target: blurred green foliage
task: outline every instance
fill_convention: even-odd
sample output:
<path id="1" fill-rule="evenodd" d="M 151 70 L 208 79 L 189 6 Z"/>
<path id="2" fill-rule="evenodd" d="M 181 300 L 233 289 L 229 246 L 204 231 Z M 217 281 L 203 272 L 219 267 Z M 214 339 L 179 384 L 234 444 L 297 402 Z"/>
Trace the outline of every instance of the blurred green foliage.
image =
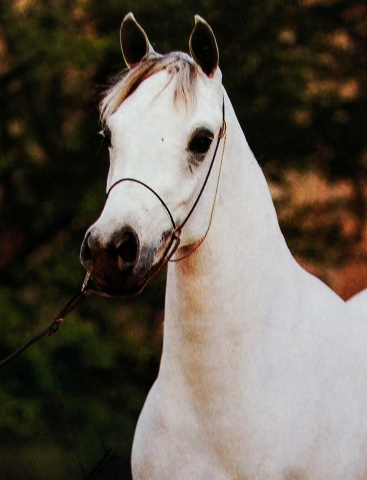
<path id="1" fill-rule="evenodd" d="M 99 214 L 104 202 L 108 160 L 97 133 L 99 128 L 98 101 L 110 78 L 123 68 L 118 32 L 122 18 L 130 9 L 145 28 L 155 49 L 163 53 L 172 50 L 186 50 L 195 12 L 201 14 L 213 26 L 219 45 L 224 82 L 252 149 L 271 180 L 283 185 L 285 169 L 318 170 L 329 180 L 346 179 L 354 186 L 355 200 L 349 206 L 364 225 L 366 208 L 364 191 L 367 163 L 366 134 L 367 8 L 363 0 L 249 0 L 245 2 L 210 0 L 163 0 L 159 2 L 103 0 L 1 0 L 0 9 L 0 354 L 2 358 L 47 324 L 80 284 L 84 273 L 77 256 L 85 230 Z M 164 302 L 164 275 L 160 276 L 139 298 L 124 302 L 90 298 L 67 319 L 58 334 L 43 340 L 0 372 L 0 478 L 11 479 L 130 478 L 129 458 L 135 424 L 148 390 L 158 372 Z M 306 240 L 300 242 L 301 232 L 289 217 L 282 224 L 294 253 L 324 260 L 332 237 L 339 248 L 344 240 L 335 225 L 310 249 Z M 112 450 L 110 461 L 93 471 L 108 449 Z"/>

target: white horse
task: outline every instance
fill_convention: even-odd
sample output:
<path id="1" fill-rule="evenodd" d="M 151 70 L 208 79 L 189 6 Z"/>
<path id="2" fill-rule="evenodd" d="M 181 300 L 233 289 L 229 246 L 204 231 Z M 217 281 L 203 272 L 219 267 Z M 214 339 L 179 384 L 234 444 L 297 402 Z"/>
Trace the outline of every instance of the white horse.
<path id="1" fill-rule="evenodd" d="M 367 480 L 367 321 L 352 315 L 352 309 L 325 285 L 302 269 L 293 258 L 281 233 L 266 181 L 249 147 L 221 81 L 216 40 L 208 24 L 198 16 L 190 40 L 190 56 L 179 52 L 163 56 L 154 53 L 143 30 L 130 13 L 122 23 L 121 40 L 124 57 L 130 70 L 109 92 L 101 104 L 105 134 L 110 136 L 110 168 L 107 187 L 108 196 L 101 216 L 87 233 L 82 248 L 82 261 L 99 287 L 106 292 L 125 295 L 138 293 L 155 272 L 170 258 L 167 277 L 163 351 L 158 377 L 148 396 L 137 426 L 132 453 L 133 480 L 338 480 Z"/>
<path id="2" fill-rule="evenodd" d="M 361 316 L 364 316 L 367 322 L 367 289 L 364 290 L 356 294 L 347 301 L 348 306 L 352 309 L 353 309 L 354 314 Z"/>

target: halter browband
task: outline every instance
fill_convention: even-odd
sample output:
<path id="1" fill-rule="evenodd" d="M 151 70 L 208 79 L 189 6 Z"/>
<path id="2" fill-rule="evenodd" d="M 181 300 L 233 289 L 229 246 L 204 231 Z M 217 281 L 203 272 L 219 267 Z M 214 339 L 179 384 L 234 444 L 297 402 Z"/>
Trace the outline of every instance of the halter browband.
<path id="1" fill-rule="evenodd" d="M 168 206 L 158 193 L 147 184 L 135 178 L 123 178 L 114 182 L 107 192 L 107 199 L 113 188 L 114 188 L 119 184 L 126 181 L 134 182 L 145 187 L 156 196 L 165 209 L 171 221 L 173 228 L 169 244 L 164 253 L 161 260 L 156 267 L 154 271 L 150 273 L 147 277 L 138 293 L 140 293 L 149 281 L 157 275 L 160 271 L 168 262 L 176 252 L 180 244 L 180 237 L 182 229 L 190 218 L 197 206 L 204 191 L 211 173 L 218 150 L 219 146 L 220 140 L 225 137 L 226 130 L 225 113 L 225 108 L 224 97 L 222 106 L 223 120 L 222 125 L 219 131 L 217 141 L 211 162 L 206 176 L 200 191 L 193 205 L 184 220 L 180 225 L 176 225 L 172 214 Z"/>

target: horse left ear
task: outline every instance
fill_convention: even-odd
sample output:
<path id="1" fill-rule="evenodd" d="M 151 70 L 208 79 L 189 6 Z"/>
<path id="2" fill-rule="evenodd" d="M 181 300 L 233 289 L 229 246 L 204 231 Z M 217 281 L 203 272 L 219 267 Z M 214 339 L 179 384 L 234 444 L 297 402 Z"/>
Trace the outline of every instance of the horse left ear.
<path id="1" fill-rule="evenodd" d="M 121 25 L 120 34 L 120 42 L 123 55 L 126 65 L 130 69 L 138 65 L 149 52 L 154 52 L 154 50 L 150 43 L 146 34 L 142 27 L 136 22 L 134 15 L 130 12 L 125 16 Z"/>
<path id="2" fill-rule="evenodd" d="M 189 45 L 191 55 L 196 63 L 200 66 L 202 70 L 209 78 L 213 77 L 218 66 L 219 62 L 219 53 L 217 43 L 212 29 L 206 21 L 198 15 L 195 15 L 195 26 L 190 36 Z"/>

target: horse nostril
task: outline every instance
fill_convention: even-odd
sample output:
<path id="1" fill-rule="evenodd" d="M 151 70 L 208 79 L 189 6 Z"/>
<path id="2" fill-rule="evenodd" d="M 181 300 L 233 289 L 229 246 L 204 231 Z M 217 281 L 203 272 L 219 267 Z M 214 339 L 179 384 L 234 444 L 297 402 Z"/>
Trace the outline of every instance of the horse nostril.
<path id="1" fill-rule="evenodd" d="M 125 267 L 127 264 L 132 265 L 136 263 L 138 259 L 139 253 L 139 240 L 136 233 L 133 230 L 128 229 L 121 231 L 119 238 L 115 240 L 115 247 L 119 258 L 122 262 Z"/>
<path id="2" fill-rule="evenodd" d="M 140 253 L 140 243 L 137 235 L 133 229 L 128 226 L 114 232 L 106 242 L 99 229 L 93 227 L 87 233 L 82 244 L 80 255 L 81 261 L 84 267 L 91 272 L 93 277 L 112 277 L 118 273 L 124 272 L 130 269 L 136 265 L 139 259 Z"/>
<path id="3" fill-rule="evenodd" d="M 81 263 L 82 263 L 84 267 L 88 269 L 91 265 L 93 261 L 93 259 L 92 250 L 90 245 L 91 239 L 91 231 L 88 231 L 82 243 L 80 254 Z"/>
<path id="4" fill-rule="evenodd" d="M 99 230 L 94 227 L 92 227 L 86 234 L 84 239 L 82 243 L 80 254 L 81 262 L 85 268 L 90 269 L 93 265 L 98 257 L 100 257 L 106 249 L 105 243 L 101 234 Z"/>
<path id="5" fill-rule="evenodd" d="M 90 232 L 88 232 L 82 244 L 81 251 L 81 259 L 84 263 L 85 262 L 92 260 L 92 253 L 89 244 Z"/>

